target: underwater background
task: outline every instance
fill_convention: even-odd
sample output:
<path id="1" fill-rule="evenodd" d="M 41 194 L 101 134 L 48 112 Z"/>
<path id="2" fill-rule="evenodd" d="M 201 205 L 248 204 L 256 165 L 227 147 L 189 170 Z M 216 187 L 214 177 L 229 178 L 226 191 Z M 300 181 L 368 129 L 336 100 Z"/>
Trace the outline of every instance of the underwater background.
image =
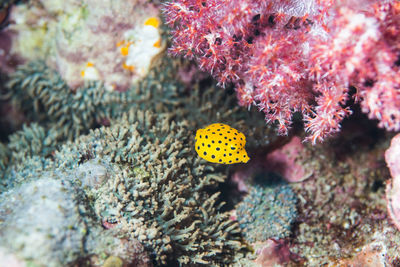
<path id="1" fill-rule="evenodd" d="M 129 0 L 0 0 L 0 267 L 27 266 L 140 266 L 400 266 L 400 59 L 400 1 L 304 0 L 259 1 L 255 0 L 177 0 L 173 1 Z"/>

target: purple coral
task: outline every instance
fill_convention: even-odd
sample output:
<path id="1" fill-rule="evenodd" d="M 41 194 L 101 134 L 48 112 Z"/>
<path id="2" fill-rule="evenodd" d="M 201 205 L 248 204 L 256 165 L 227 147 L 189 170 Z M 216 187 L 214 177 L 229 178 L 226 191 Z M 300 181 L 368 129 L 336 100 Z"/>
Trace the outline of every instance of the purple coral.
<path id="1" fill-rule="evenodd" d="M 223 88 L 229 81 L 235 85 L 240 105 L 249 107 L 254 105 L 265 113 L 266 121 L 278 123 L 278 134 L 287 135 L 294 112 L 302 112 L 308 139 L 314 144 L 339 131 L 341 121 L 352 113 L 348 101 L 352 97 L 361 104 L 362 109 L 370 118 L 379 120 L 379 126 L 392 130 L 400 130 L 400 84 L 399 65 L 400 45 L 400 3 L 392 1 L 381 2 L 375 1 L 365 1 L 361 4 L 348 1 L 317 0 L 313 1 L 264 1 L 250 0 L 222 1 L 175 0 L 167 3 L 164 10 L 167 24 L 173 28 L 171 53 L 196 60 L 201 68 L 214 76 Z M 356 86 L 356 94 L 350 95 L 349 86 Z"/>

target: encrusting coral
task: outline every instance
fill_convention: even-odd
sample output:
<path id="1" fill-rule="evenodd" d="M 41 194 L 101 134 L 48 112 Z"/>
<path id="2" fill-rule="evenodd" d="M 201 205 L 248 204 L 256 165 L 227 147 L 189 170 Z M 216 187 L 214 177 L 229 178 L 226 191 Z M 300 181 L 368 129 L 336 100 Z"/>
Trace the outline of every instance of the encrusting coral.
<path id="1" fill-rule="evenodd" d="M 296 195 L 289 185 L 278 177 L 274 177 L 258 174 L 255 178 L 254 184 L 248 186 L 249 190 L 248 195 L 237 205 L 236 214 L 246 240 L 251 243 L 258 241 L 263 242 L 271 238 L 281 238 L 289 236 L 291 232 L 291 226 L 297 216 L 297 211 L 296 207 L 297 199 Z"/>
<path id="2" fill-rule="evenodd" d="M 96 213 L 104 224 L 111 225 L 139 240 L 151 253 L 157 263 L 162 265 L 176 261 L 182 266 L 192 266 L 202 264 L 209 266 L 218 266 L 231 263 L 234 253 L 239 251 L 241 246 L 238 223 L 229 219 L 229 213 L 218 211 L 223 204 L 218 201 L 219 193 L 209 194 L 206 190 L 212 190 L 217 183 L 224 180 L 224 175 L 215 171 L 212 166 L 204 165 L 193 151 L 193 138 L 186 121 L 176 122 L 172 121 L 166 116 L 157 115 L 147 112 L 131 110 L 118 121 L 114 121 L 110 127 L 102 127 L 93 131 L 88 135 L 79 137 L 74 143 L 66 143 L 61 150 L 55 153 L 55 164 L 66 169 L 72 169 L 91 159 L 97 158 L 109 162 L 113 167 L 112 176 L 97 188 L 93 186 L 89 191 L 92 196 Z"/>

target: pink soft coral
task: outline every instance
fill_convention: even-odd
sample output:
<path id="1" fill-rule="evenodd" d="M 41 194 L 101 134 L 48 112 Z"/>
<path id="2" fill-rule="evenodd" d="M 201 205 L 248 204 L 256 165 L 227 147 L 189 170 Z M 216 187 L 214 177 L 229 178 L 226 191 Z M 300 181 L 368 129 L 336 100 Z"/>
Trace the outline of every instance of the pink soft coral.
<path id="1" fill-rule="evenodd" d="M 293 112 L 301 112 L 309 135 L 307 139 L 314 144 L 339 131 L 341 120 L 352 113 L 347 103 L 350 97 L 349 86 L 356 86 L 355 101 L 360 103 L 363 111 L 368 113 L 369 117 L 380 121 L 380 126 L 392 130 L 400 130 L 400 77 L 399 73 L 400 37 L 400 3 L 390 1 L 381 2 L 365 1 L 361 5 L 343 1 L 318 0 L 312 1 L 291 1 L 287 0 L 275 1 L 241 0 L 230 1 L 214 0 L 207 1 L 189 0 L 176 0 L 165 5 L 166 22 L 173 28 L 171 53 L 196 59 L 202 69 L 212 74 L 223 88 L 229 81 L 235 84 L 240 105 L 249 107 L 255 105 L 265 113 L 267 122 L 277 122 L 279 134 L 287 135 L 292 119 Z"/>

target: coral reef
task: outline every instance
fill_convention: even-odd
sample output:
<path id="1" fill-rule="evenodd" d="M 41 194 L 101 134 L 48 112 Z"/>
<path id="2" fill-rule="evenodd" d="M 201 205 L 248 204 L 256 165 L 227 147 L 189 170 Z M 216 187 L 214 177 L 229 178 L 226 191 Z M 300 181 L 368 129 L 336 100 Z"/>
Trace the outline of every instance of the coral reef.
<path id="1" fill-rule="evenodd" d="M 400 261 L 399 192 L 396 147 L 400 137 L 395 137 L 387 151 L 392 134 L 378 128 L 397 130 L 399 126 L 398 104 L 399 70 L 399 4 L 393 0 L 288 1 L 221 0 L 199 1 L 188 0 L 160 1 L 79 1 L 37 0 L 13 5 L 5 21 L 0 10 L 0 138 L 0 263 L 9 266 L 247 266 L 336 266 L 347 265 L 398 266 Z M 195 131 L 213 123 L 233 127 L 245 135 L 249 162 L 228 167 L 204 161 L 195 152 Z M 169 42 L 173 44 L 171 52 L 185 55 L 195 61 L 168 58 L 165 49 Z M 170 38 L 159 12 L 163 7 L 173 34 Z M 317 146 L 311 145 L 341 130 L 341 134 Z M 208 73 L 212 75 L 226 89 L 221 91 Z"/>
<path id="2" fill-rule="evenodd" d="M 70 89 L 56 71 L 49 68 L 41 61 L 36 61 L 19 67 L 16 72 L 11 75 L 7 85 L 11 99 L 15 106 L 24 113 L 28 120 L 39 122 L 44 125 L 49 129 L 57 130 L 58 138 L 67 139 L 73 139 L 96 125 L 100 124 L 102 120 L 108 117 L 112 103 L 118 104 L 122 96 L 117 92 L 108 92 L 104 90 L 101 83 L 97 82 L 90 82 L 83 87 L 76 90 L 75 92 Z"/>
<path id="3" fill-rule="evenodd" d="M 210 195 L 205 191 L 214 188 L 216 183 L 224 180 L 224 175 L 216 173 L 212 167 L 205 166 L 192 152 L 190 148 L 193 144 L 190 132 L 185 126 L 185 121 L 179 124 L 148 112 L 132 111 L 118 122 L 113 120 L 111 127 L 97 129 L 87 136 L 80 137 L 73 143 L 66 143 L 60 151 L 56 151 L 49 165 L 35 171 L 30 166 L 31 175 L 44 171 L 61 176 L 65 180 L 64 174 L 72 182 L 85 190 L 87 197 L 92 200 L 97 220 L 102 221 L 103 225 L 117 224 L 115 228 L 121 236 L 127 236 L 133 239 L 138 239 L 151 253 L 160 265 L 176 260 L 183 266 L 197 264 L 217 265 L 222 262 L 232 261 L 233 253 L 241 249 L 238 224 L 229 219 L 229 214 L 217 212 L 223 204 L 218 201 L 218 192 Z M 25 162 L 41 160 L 44 156 L 37 152 L 33 158 L 27 150 Z M 47 179 L 49 182 L 60 183 L 56 176 L 55 180 Z M 21 242 L 31 247 L 26 239 L 21 239 Z M 43 133 L 42 128 L 35 129 L 35 133 Z M 32 182 L 45 180 L 32 177 Z M 59 262 L 68 262 L 64 256 Z M 25 128 L 25 132 L 31 133 L 31 129 Z M 61 252 L 66 248 L 59 244 Z M 21 254 L 23 258 L 30 258 L 25 254 Z M 70 219 L 76 221 L 72 215 Z M 10 232 L 19 233 L 19 230 Z M 32 221 L 34 226 L 37 221 Z M 48 251 L 48 255 L 54 255 Z"/>
<path id="4" fill-rule="evenodd" d="M 359 128 L 357 132 L 354 128 L 349 129 L 347 124 L 343 129 L 345 135 L 334 143 L 328 142 L 322 146 L 318 147 L 306 145 L 306 149 L 313 152 L 304 154 L 305 158 L 301 161 L 315 161 L 312 177 L 300 183 L 290 184 L 299 197 L 297 223 L 293 233 L 295 237 L 290 250 L 304 259 L 307 266 L 319 266 L 323 265 L 340 266 L 339 262 L 345 263 L 350 258 L 367 261 L 371 254 L 382 254 L 376 260 L 396 266 L 400 239 L 400 232 L 391 223 L 388 217 L 386 209 L 384 183 L 389 177 L 389 173 L 385 166 L 383 153 L 388 145 L 386 139 Z M 370 252 L 362 252 L 370 244 L 375 248 Z M 349 123 L 354 125 L 354 121 Z"/>
<path id="5" fill-rule="evenodd" d="M 202 69 L 212 74 L 222 87 L 229 82 L 234 82 L 240 105 L 248 107 L 255 105 L 265 113 L 266 121 L 278 124 L 278 133 L 286 135 L 292 121 L 293 112 L 302 112 L 308 139 L 314 144 L 339 131 L 342 120 L 351 114 L 349 98 L 353 97 L 370 117 L 380 121 L 380 126 L 390 130 L 400 130 L 398 91 L 399 83 L 398 47 L 400 32 L 399 18 L 400 8 L 396 1 L 381 2 L 377 3 L 365 1 L 369 8 L 359 4 L 355 5 L 350 1 L 341 1 L 340 5 L 332 1 L 269 1 L 239 0 L 226 3 L 218 0 L 205 2 L 176 0 L 167 3 L 164 11 L 167 24 L 172 27 L 173 41 L 171 53 L 183 55 L 188 58 L 196 60 Z M 350 85 L 356 86 L 357 90 L 353 95 L 350 91 Z"/>
<path id="6" fill-rule="evenodd" d="M 291 227 L 296 218 L 297 214 L 296 206 L 297 198 L 291 187 L 284 182 L 271 175 L 259 174 L 253 179 L 256 184 L 249 186 L 248 193 L 244 198 L 236 207 L 236 215 L 244 236 L 249 243 L 262 242 L 272 238 L 280 238 L 287 237 L 291 232 Z"/>
<path id="7" fill-rule="evenodd" d="M 33 178 L 28 182 L 0 194 L 0 219 L 2 223 L 0 227 L 1 238 L 0 243 L 0 251 L 6 255 L 15 255 L 20 261 L 30 264 L 41 266 L 62 266 L 79 263 L 90 257 L 90 262 L 95 266 L 99 266 L 104 260 L 101 255 L 113 255 L 122 259 L 125 264 L 140 264 L 137 266 L 151 266 L 150 259 L 138 240 L 125 237 L 117 231 L 105 231 L 96 220 L 87 198 L 79 183 L 73 183 L 75 177 L 79 177 L 79 172 L 74 170 L 67 172 L 62 172 L 58 170 L 53 170 Z M 4 257 L 1 257 L 3 263 Z"/>
<path id="8" fill-rule="evenodd" d="M 212 189 L 216 183 L 224 181 L 224 175 L 215 172 L 213 167 L 204 165 L 192 151 L 193 141 L 185 120 L 177 123 L 161 116 L 146 112 L 130 110 L 121 120 L 112 122 L 112 126 L 96 129 L 86 136 L 82 136 L 74 142 L 64 145 L 62 150 L 55 153 L 55 165 L 70 169 L 75 169 L 88 160 L 98 158 L 108 162 L 114 166 L 109 178 L 97 189 L 93 185 L 91 192 L 97 216 L 107 225 L 115 224 L 125 233 L 140 241 L 151 253 L 158 264 L 165 264 L 176 260 L 183 266 L 198 264 L 217 265 L 231 261 L 234 253 L 241 249 L 238 224 L 230 219 L 228 213 L 218 212 L 222 204 L 218 200 L 218 193 L 210 194 L 205 191 Z"/>
<path id="9" fill-rule="evenodd" d="M 2 167 L 0 166 L 1 173 L 0 174 L 0 192 L 7 188 L 11 188 L 14 186 L 39 175 L 39 172 L 51 164 L 51 154 L 56 148 L 58 135 L 55 129 L 47 131 L 41 126 L 36 123 L 32 123 L 30 126 L 23 125 L 23 129 L 9 136 L 9 142 L 6 147 L 3 145 L 4 150 L 8 157 L 3 160 L 9 163 Z"/>
<path id="10" fill-rule="evenodd" d="M 57 129 L 57 133 L 61 139 L 67 139 L 71 140 L 93 128 L 102 124 L 107 124 L 110 119 L 119 116 L 132 106 L 153 110 L 157 112 L 169 112 L 175 110 L 181 103 L 186 101 L 183 87 L 177 80 L 175 73 L 180 65 L 179 61 L 162 58 L 157 61 L 157 66 L 151 70 L 147 76 L 126 92 L 108 92 L 101 82 L 88 82 L 82 87 L 72 90 L 65 82 L 55 69 L 50 68 L 44 61 L 33 61 L 19 67 L 10 76 L 6 85 L 7 95 L 11 100 L 13 106 L 25 115 L 24 121 L 35 121 L 47 128 Z"/>

